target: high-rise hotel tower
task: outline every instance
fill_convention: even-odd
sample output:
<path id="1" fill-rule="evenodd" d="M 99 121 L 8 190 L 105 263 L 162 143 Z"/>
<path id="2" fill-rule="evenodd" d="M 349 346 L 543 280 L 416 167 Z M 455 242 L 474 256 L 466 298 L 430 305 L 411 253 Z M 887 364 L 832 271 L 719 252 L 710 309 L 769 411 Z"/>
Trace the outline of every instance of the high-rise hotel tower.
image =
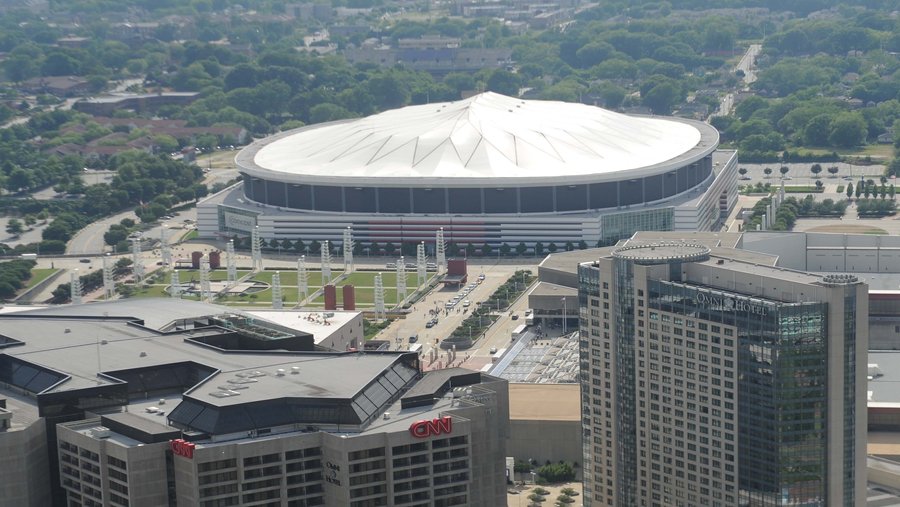
<path id="1" fill-rule="evenodd" d="M 818 275 L 776 268 L 772 257 L 698 242 L 655 242 L 631 240 L 622 247 L 604 249 L 596 261 L 579 265 L 582 414 L 584 437 L 584 502 L 591 506 L 742 506 L 821 505 L 850 507 L 865 504 L 865 467 L 867 311 L 867 286 L 851 275 Z"/>

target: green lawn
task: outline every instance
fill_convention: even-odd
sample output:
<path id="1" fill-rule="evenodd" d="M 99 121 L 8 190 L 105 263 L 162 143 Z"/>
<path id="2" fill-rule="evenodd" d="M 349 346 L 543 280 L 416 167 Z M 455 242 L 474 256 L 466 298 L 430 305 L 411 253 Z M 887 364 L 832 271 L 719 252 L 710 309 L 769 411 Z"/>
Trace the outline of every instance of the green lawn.
<path id="1" fill-rule="evenodd" d="M 376 272 L 354 272 L 341 282 L 342 285 L 353 285 L 357 287 L 374 287 L 374 281 Z M 382 274 L 382 282 L 385 287 L 396 287 L 396 272 L 386 272 Z M 408 290 L 417 287 L 417 276 L 415 272 L 411 273 L 407 272 L 406 276 Z"/>
<path id="2" fill-rule="evenodd" d="M 58 269 L 48 268 L 35 268 L 31 270 L 31 276 L 28 281 L 26 285 L 25 290 L 31 289 L 31 288 L 50 277 L 55 273 L 59 271 Z"/>
<path id="3" fill-rule="evenodd" d="M 835 151 L 839 156 L 861 157 L 869 156 L 875 159 L 887 160 L 893 158 L 893 146 L 890 144 L 872 144 L 853 148 L 812 147 L 801 147 L 799 151 L 808 152 L 814 154 L 830 154 Z M 827 164 L 823 163 L 823 167 L 827 169 Z"/>
<path id="4" fill-rule="evenodd" d="M 222 281 L 227 280 L 227 269 L 219 269 L 210 272 L 210 281 Z M 238 280 L 239 279 L 249 273 L 251 271 L 245 270 L 239 270 L 236 272 Z M 199 270 L 191 272 L 196 275 L 196 279 L 199 280 Z M 180 277 L 184 275 L 180 273 Z"/>
<path id="5" fill-rule="evenodd" d="M 340 286 L 351 284 L 355 286 L 356 300 L 357 306 L 371 308 L 374 304 L 374 282 L 375 272 L 353 272 L 338 286 L 337 295 L 338 306 L 343 305 L 343 294 Z M 216 302 L 229 305 L 271 306 L 271 287 L 261 291 L 243 296 L 231 295 L 218 298 Z M 152 283 L 135 292 L 134 297 L 169 297 L 166 291 L 172 272 L 167 271 L 152 279 Z M 284 306 L 288 307 L 297 304 L 297 279 L 296 270 L 280 271 Z M 395 272 L 383 273 L 386 306 L 390 307 L 396 304 Z M 195 270 L 179 270 L 179 281 L 183 283 L 199 280 L 199 272 Z M 309 293 L 314 292 L 320 288 L 321 275 L 319 271 L 309 271 Z M 275 271 L 266 270 L 253 275 L 252 280 L 270 284 Z M 221 281 L 227 279 L 227 270 L 219 269 L 210 272 L 210 281 Z M 408 294 L 412 294 L 417 288 L 417 277 L 415 273 L 407 273 Z M 320 296 L 314 300 L 309 302 L 310 306 L 319 307 L 324 306 L 324 296 Z M 241 270 L 237 272 L 239 278 L 250 272 L 246 270 Z M 332 271 L 332 277 L 337 278 L 343 271 Z M 184 299 L 200 299 L 195 296 L 182 295 Z"/>
<path id="6" fill-rule="evenodd" d="M 357 306 L 374 306 L 374 290 L 357 290 L 355 292 L 355 297 Z M 385 305 L 389 307 L 396 304 L 396 288 L 384 288 L 385 300 Z M 309 303 L 315 305 L 324 305 L 324 294 Z M 341 290 L 337 290 L 337 298 L 338 306 L 341 306 L 343 302 L 343 294 Z M 412 293 L 412 289 L 408 289 L 408 295 Z"/>
<path id="7" fill-rule="evenodd" d="M 297 273 L 296 269 L 280 270 L 280 278 L 282 286 L 297 286 Z M 308 271 L 308 285 L 311 287 L 322 287 L 322 276 L 320 271 Z M 256 274 L 252 279 L 271 284 L 272 276 L 276 271 L 267 270 Z M 343 274 L 343 270 L 333 270 L 331 274 L 332 280 Z"/>
<path id="8" fill-rule="evenodd" d="M 169 284 L 159 284 L 157 285 L 151 285 L 145 286 L 135 292 L 132 297 L 140 298 L 151 297 L 157 298 L 162 297 L 170 297 L 170 294 L 166 290 Z"/>

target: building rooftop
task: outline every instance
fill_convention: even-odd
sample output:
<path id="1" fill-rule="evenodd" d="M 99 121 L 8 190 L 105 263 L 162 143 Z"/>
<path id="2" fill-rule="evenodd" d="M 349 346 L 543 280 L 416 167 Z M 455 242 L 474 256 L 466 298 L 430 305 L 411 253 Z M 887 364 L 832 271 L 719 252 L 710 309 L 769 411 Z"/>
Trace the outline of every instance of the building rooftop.
<path id="1" fill-rule="evenodd" d="M 870 351 L 868 355 L 869 372 L 868 391 L 868 407 L 900 407 L 900 351 Z"/>
<path id="2" fill-rule="evenodd" d="M 573 298 L 572 301 L 577 301 L 578 291 L 577 287 L 568 287 L 547 282 L 538 282 L 532 290 L 527 294 L 530 296 L 552 296 L 569 297 Z"/>
<path id="3" fill-rule="evenodd" d="M 674 118 L 628 116 L 588 105 L 551 101 L 523 100 L 488 92 L 461 101 L 404 107 L 360 119 L 309 126 L 270 137 L 243 150 L 236 159 L 239 166 L 253 170 L 254 175 L 297 175 L 316 182 L 340 184 L 352 181 L 360 184 L 479 185 L 489 182 L 557 184 L 561 177 L 573 182 L 621 179 L 626 172 L 656 174 L 701 158 L 714 150 L 718 142 L 718 133 L 707 124 Z M 547 167 L 553 167 L 552 176 L 548 176 Z"/>
<path id="4" fill-rule="evenodd" d="M 580 385 L 576 383 L 570 384 L 545 384 L 523 383 L 509 383 L 509 407 L 511 420 L 541 420 L 564 421 L 579 421 L 581 416 Z"/>
<path id="5" fill-rule="evenodd" d="M 328 338 L 337 330 L 349 323 L 360 314 L 360 312 L 350 311 L 329 311 L 330 317 L 324 317 L 324 312 L 320 311 L 314 312 L 304 311 L 254 310 L 245 310 L 245 313 L 288 327 L 299 330 L 313 335 L 316 344 L 320 344 Z"/>
<path id="6" fill-rule="evenodd" d="M 630 241 L 628 245 L 615 249 L 612 253 L 613 257 L 632 261 L 641 264 L 659 264 L 671 262 L 697 262 L 709 259 L 710 249 L 704 245 L 697 243 L 673 241 L 656 241 L 645 244 Z"/>
<path id="7" fill-rule="evenodd" d="M 0 391 L 16 421 L 35 421 L 39 407 L 63 397 L 80 396 L 73 391 L 89 388 L 110 389 L 110 398 L 127 398 L 133 414 L 156 423 L 177 423 L 179 427 L 215 433 L 243 431 L 260 426 L 307 422 L 363 425 L 419 378 L 417 354 L 400 352 L 344 353 L 319 351 L 297 343 L 289 328 L 219 306 L 162 298 L 67 306 L 0 314 L 0 381 L 32 396 L 18 396 L 10 389 Z"/>

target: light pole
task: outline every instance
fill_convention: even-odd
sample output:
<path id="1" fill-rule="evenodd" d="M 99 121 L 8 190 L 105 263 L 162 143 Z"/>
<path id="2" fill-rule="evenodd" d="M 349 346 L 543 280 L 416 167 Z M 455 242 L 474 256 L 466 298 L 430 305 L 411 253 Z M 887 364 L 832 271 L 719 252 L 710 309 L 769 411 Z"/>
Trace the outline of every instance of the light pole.
<path id="1" fill-rule="evenodd" d="M 566 298 L 564 297 L 562 298 L 563 308 L 563 335 L 565 335 L 567 330 L 567 305 Z"/>

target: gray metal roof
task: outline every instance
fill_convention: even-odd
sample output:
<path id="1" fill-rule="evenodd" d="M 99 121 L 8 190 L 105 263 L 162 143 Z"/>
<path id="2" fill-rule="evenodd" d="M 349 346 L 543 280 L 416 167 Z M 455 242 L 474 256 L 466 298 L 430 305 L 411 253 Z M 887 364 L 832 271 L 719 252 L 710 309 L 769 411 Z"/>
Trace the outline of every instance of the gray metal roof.
<path id="1" fill-rule="evenodd" d="M 186 329 L 162 333 L 151 327 L 165 326 L 173 319 L 236 313 L 225 307 L 164 299 L 160 300 L 124 300 L 100 304 L 76 305 L 0 315 L 0 333 L 22 343 L 0 349 L 0 359 L 10 364 L 11 384 L 19 383 L 34 394 L 58 393 L 101 386 L 123 385 L 122 380 L 140 384 L 136 390 L 129 386 L 129 397 L 144 391 L 150 398 L 170 395 L 173 388 L 180 392 L 200 382 L 183 397 L 183 403 L 188 401 L 221 411 L 214 425 L 199 429 L 207 431 L 247 430 L 233 419 L 225 422 L 226 409 L 237 407 L 244 413 L 251 413 L 264 403 L 271 420 L 292 416 L 292 422 L 304 422 L 304 405 L 341 404 L 342 418 L 360 423 L 371 419 L 415 379 L 418 373 L 416 354 L 399 352 L 373 353 L 254 351 L 227 352 L 199 343 L 191 339 L 224 332 L 221 328 Z M 293 405 L 293 412 L 272 416 L 278 403 Z M 135 323 L 135 318 L 154 324 L 150 327 Z M 171 418 L 186 405 L 172 410 Z M 262 421 L 244 418 L 254 424 Z"/>

